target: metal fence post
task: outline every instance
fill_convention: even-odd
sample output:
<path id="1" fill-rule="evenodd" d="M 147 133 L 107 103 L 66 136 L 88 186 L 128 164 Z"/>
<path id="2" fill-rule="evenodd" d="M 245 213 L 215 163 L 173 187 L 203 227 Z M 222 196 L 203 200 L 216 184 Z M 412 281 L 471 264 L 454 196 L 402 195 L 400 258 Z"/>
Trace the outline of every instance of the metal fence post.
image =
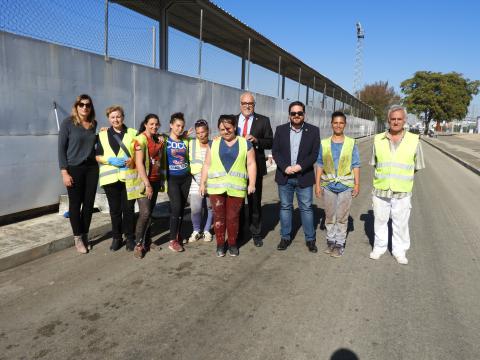
<path id="1" fill-rule="evenodd" d="M 335 92 L 335 88 L 334 86 L 332 92 L 333 106 L 333 110 L 335 113 L 336 109 L 336 105 Z"/>
<path id="2" fill-rule="evenodd" d="M 250 72 L 251 54 L 251 38 L 249 38 L 248 41 L 248 55 L 247 53 L 248 58 L 247 73 L 246 90 L 250 90 L 250 85 L 249 87 L 250 81 Z"/>
<path id="3" fill-rule="evenodd" d="M 199 38 L 199 46 L 198 65 L 198 77 L 201 78 L 202 68 L 202 52 L 203 32 L 203 9 L 200 9 L 200 19 Z"/>
<path id="4" fill-rule="evenodd" d="M 109 15 L 108 17 L 109 5 L 109 0 L 105 0 L 105 10 L 104 27 L 105 25 L 104 32 L 104 56 L 106 62 L 109 58 L 108 53 L 108 21 Z"/>
<path id="5" fill-rule="evenodd" d="M 278 79 L 277 90 L 277 97 L 280 98 L 281 94 L 281 58 L 282 60 L 281 56 L 279 56 L 278 61 Z"/>
<path id="6" fill-rule="evenodd" d="M 322 100 L 322 110 L 325 110 L 325 105 L 326 95 L 327 85 L 325 81 L 324 86 L 324 88 Z"/>
<path id="7" fill-rule="evenodd" d="M 156 66 L 156 31 L 155 26 L 152 26 L 152 63 L 154 69 Z"/>
<path id="8" fill-rule="evenodd" d="M 299 95 L 300 97 L 300 93 L 301 79 L 301 68 L 299 65 L 299 71 L 298 86 L 297 96 L 297 100 L 300 100 Z"/>

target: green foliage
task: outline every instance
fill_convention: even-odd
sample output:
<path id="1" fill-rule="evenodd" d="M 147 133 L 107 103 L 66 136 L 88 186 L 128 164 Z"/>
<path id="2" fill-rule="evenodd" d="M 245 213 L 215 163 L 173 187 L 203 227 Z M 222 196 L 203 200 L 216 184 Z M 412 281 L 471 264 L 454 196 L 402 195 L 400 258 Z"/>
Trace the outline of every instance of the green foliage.
<path id="1" fill-rule="evenodd" d="M 386 121 L 387 113 L 389 107 L 393 104 L 400 102 L 400 96 L 396 94 L 394 88 L 388 85 L 388 81 L 379 81 L 372 84 L 368 84 L 360 91 L 359 96 L 362 101 L 371 106 L 374 110 L 377 121 L 382 122 Z"/>
<path id="2" fill-rule="evenodd" d="M 419 71 L 414 74 L 413 78 L 403 81 L 400 86 L 402 91 L 405 95 L 403 102 L 408 111 L 423 117 L 426 124 L 426 130 L 427 132 L 429 122 L 434 120 L 438 122 L 444 120 L 448 122 L 456 119 L 459 120 L 464 118 L 468 111 L 468 107 L 473 96 L 479 92 L 480 81 L 471 81 L 464 78 L 461 74 L 454 72 L 444 74 L 439 72 Z"/>

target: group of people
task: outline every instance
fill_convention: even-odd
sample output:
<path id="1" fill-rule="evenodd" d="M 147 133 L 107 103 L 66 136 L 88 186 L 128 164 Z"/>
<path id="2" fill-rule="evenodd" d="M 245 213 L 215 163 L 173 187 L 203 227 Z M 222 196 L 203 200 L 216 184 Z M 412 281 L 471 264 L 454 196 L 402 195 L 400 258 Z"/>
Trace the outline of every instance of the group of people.
<path id="1" fill-rule="evenodd" d="M 116 105 L 106 108 L 106 115 L 111 127 L 98 130 L 92 98 L 85 94 L 78 96 L 72 107 L 71 115 L 62 122 L 59 135 L 59 164 L 64 184 L 68 190 L 70 220 L 77 252 L 86 253 L 92 248 L 88 236 L 98 182 L 104 190 L 109 204 L 112 227 L 111 251 L 122 248 L 125 236 L 125 248 L 139 258 L 144 257 L 151 244 L 150 228 L 151 216 L 159 192 L 167 192 L 170 204 L 169 235 L 169 249 L 176 252 L 184 251 L 181 232 L 185 207 L 189 197 L 193 230 L 187 242 L 212 241 L 212 226 L 216 240 L 216 253 L 218 257 L 239 255 L 237 240 L 244 223 L 248 222 L 255 247 L 263 247 L 262 220 L 262 201 L 263 177 L 267 173 L 265 151 L 270 149 L 277 166 L 275 177 L 280 201 L 280 241 L 276 249 L 286 251 L 292 240 L 293 197 L 296 193 L 307 247 L 310 252 L 317 253 L 313 208 L 313 193 L 324 201 L 326 233 L 325 253 L 338 258 L 344 253 L 351 202 L 359 193 L 360 156 L 355 140 L 344 134 L 347 119 L 343 112 L 333 112 L 331 120 L 333 136 L 320 140 L 319 128 L 306 122 L 305 105 L 299 101 L 292 102 L 288 108 L 289 122 L 278 126 L 274 137 L 269 118 L 255 112 L 255 100 L 253 94 L 246 92 L 240 96 L 240 113 L 236 115 L 220 115 L 217 123 L 219 135 L 211 140 L 208 121 L 201 119 L 194 123 L 195 137 L 190 137 L 193 129 L 186 131 L 184 115 L 179 112 L 171 115 L 169 134 L 159 133 L 160 119 L 156 114 L 148 114 L 137 131 L 124 125 L 125 112 L 121 106 Z M 408 224 L 414 171 L 424 168 L 422 151 L 417 136 L 403 130 L 407 112 L 400 106 L 393 106 L 388 113 L 389 131 L 375 136 L 371 163 L 375 166 L 373 200 L 375 219 L 375 244 L 369 258 L 378 259 L 388 248 L 388 220 L 392 217 L 393 233 L 392 253 L 400 264 L 408 263 L 406 256 L 410 243 Z M 139 215 L 135 225 L 135 200 L 139 208 Z M 244 218 L 245 199 L 248 205 L 248 219 Z"/>

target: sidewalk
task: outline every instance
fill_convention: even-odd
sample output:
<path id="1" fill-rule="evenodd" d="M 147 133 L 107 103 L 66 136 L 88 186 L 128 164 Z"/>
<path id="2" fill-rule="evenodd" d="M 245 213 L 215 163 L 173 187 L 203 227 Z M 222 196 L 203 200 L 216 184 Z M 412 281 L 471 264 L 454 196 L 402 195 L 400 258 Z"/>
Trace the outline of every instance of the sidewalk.
<path id="1" fill-rule="evenodd" d="M 480 134 L 455 134 L 451 135 L 440 135 L 436 138 L 430 138 L 422 135 L 422 140 L 434 147 L 472 171 L 479 175 L 480 175 Z"/>

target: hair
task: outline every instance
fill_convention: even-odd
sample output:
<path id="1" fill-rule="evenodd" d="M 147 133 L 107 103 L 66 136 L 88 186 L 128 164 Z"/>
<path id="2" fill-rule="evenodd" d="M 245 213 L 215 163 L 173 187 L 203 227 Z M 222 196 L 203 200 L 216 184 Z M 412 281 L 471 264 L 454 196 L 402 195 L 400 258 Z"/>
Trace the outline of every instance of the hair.
<path id="1" fill-rule="evenodd" d="M 201 127 L 206 127 L 207 131 L 209 128 L 208 122 L 204 119 L 200 119 L 196 121 L 194 125 L 195 129 Z"/>
<path id="2" fill-rule="evenodd" d="M 288 110 L 289 114 L 291 109 L 294 106 L 301 106 L 303 110 L 301 111 L 305 112 L 305 105 L 300 101 L 295 101 L 291 103 L 290 104 Z"/>
<path id="3" fill-rule="evenodd" d="M 344 120 L 345 125 L 347 121 L 346 116 L 342 111 L 336 111 L 332 113 L 331 118 L 331 122 L 333 122 L 334 118 L 337 117 L 342 117 Z"/>
<path id="4" fill-rule="evenodd" d="M 170 118 L 170 124 L 172 124 L 176 121 L 174 120 L 180 120 L 184 122 L 185 122 L 184 115 L 182 112 L 177 112 L 173 114 L 172 114 Z"/>
<path id="5" fill-rule="evenodd" d="M 87 118 L 88 121 L 91 122 L 91 127 L 94 127 L 96 124 L 95 116 L 95 111 L 94 107 L 93 102 L 90 96 L 86 94 L 82 94 L 78 96 L 77 96 L 71 110 L 71 117 L 72 121 L 75 126 L 80 126 L 81 122 L 80 118 L 78 114 L 77 107 L 80 104 L 81 100 L 89 100 L 89 101 L 91 105 L 90 112 Z"/>
<path id="6" fill-rule="evenodd" d="M 231 115 L 227 115 L 223 114 L 225 115 L 220 115 L 220 117 L 219 117 L 217 126 L 218 128 L 221 124 L 226 123 L 233 125 L 236 129 L 237 123 L 237 119 L 235 115 L 229 114 Z"/>
<path id="7" fill-rule="evenodd" d="M 247 95 L 252 97 L 253 99 L 254 104 L 255 102 L 255 98 L 253 94 L 254 93 L 252 93 L 248 91 L 244 92 L 240 95 L 240 102 L 242 98 L 242 97 L 247 96 Z"/>
<path id="8" fill-rule="evenodd" d="M 146 130 L 146 126 L 149 120 L 153 118 L 154 119 L 156 119 L 159 123 L 160 126 L 160 121 L 158 116 L 156 114 L 150 113 L 146 115 L 140 126 L 138 130 L 137 135 L 142 133 Z"/>
<path id="9" fill-rule="evenodd" d="M 394 104 L 396 105 L 391 105 L 388 111 L 387 116 L 387 121 L 389 120 L 390 116 L 391 113 L 397 111 L 403 111 L 405 119 L 406 121 L 407 116 L 407 112 L 405 107 L 401 106 L 402 105 Z"/>
<path id="10" fill-rule="evenodd" d="M 123 107 L 119 105 L 111 105 L 113 106 L 109 106 L 105 111 L 107 117 L 109 117 L 110 114 L 115 111 L 119 111 L 124 118 L 125 114 Z"/>

